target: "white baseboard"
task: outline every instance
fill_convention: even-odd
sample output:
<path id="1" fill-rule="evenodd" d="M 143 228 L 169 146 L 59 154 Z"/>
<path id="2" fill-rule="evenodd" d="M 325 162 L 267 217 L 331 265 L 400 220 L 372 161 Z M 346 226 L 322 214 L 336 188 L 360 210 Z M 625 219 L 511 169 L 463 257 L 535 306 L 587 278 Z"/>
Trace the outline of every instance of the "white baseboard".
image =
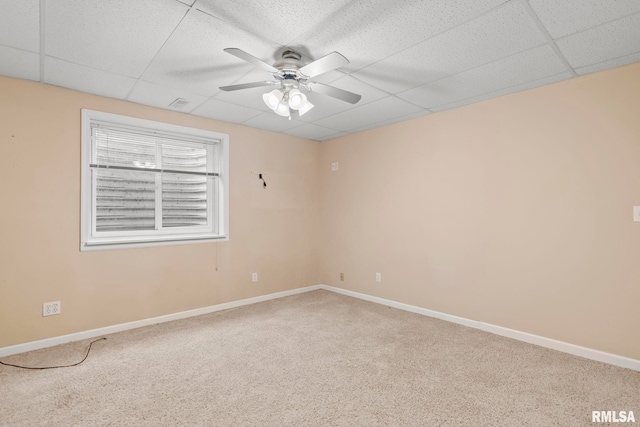
<path id="1" fill-rule="evenodd" d="M 633 370 L 640 371 L 640 360 L 625 357 L 523 332 L 427 309 L 348 290 L 321 284 L 225 303 L 121 324 L 55 337 L 0 348 L 0 357 L 46 348 L 65 343 L 87 339 L 155 324 L 197 316 L 214 312 L 257 303 L 321 289 L 399 309 L 459 324 L 525 342 L 593 360 Z"/>
<path id="2" fill-rule="evenodd" d="M 0 348 L 0 357 L 4 357 L 12 355 L 54 346 L 65 343 L 77 341 L 142 327 L 206 314 L 214 312 L 238 307 L 298 294 L 315 290 L 322 289 L 320 284 L 301 288 L 225 303 L 200 308 L 141 320 L 94 329 L 40 340 Z"/>
<path id="3" fill-rule="evenodd" d="M 455 316 L 431 310 L 373 296 L 326 285 L 320 285 L 320 289 L 326 290 L 399 309 L 428 316 L 474 328 L 502 336 L 548 348 L 581 357 L 633 370 L 640 371 L 640 360 L 630 358 L 584 347 L 503 327 Z"/>

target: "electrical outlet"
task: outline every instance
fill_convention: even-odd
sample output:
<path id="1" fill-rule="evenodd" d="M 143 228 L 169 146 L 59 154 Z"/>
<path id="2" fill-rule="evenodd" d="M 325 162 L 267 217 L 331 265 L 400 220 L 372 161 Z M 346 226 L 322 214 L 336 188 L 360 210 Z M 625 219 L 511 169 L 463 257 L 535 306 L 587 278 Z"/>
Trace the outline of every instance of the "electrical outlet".
<path id="1" fill-rule="evenodd" d="M 55 301 L 53 302 L 47 302 L 43 303 L 43 317 L 46 316 L 57 315 L 61 313 L 61 305 L 60 301 Z"/>
<path id="2" fill-rule="evenodd" d="M 375 274 L 375 281 L 379 283 L 381 282 L 381 273 L 377 272 Z"/>
<path id="3" fill-rule="evenodd" d="M 337 162 L 332 162 L 331 165 L 331 171 L 338 171 L 339 169 L 339 162 L 335 161 Z"/>
<path id="4" fill-rule="evenodd" d="M 258 280 L 258 273 L 252 273 L 252 282 L 257 282 Z"/>
<path id="5" fill-rule="evenodd" d="M 340 275 L 340 281 L 344 281 L 344 273 L 341 272 Z"/>
<path id="6" fill-rule="evenodd" d="M 640 222 L 640 206 L 634 206 L 633 210 L 634 214 L 633 219 L 634 217 L 634 222 Z"/>

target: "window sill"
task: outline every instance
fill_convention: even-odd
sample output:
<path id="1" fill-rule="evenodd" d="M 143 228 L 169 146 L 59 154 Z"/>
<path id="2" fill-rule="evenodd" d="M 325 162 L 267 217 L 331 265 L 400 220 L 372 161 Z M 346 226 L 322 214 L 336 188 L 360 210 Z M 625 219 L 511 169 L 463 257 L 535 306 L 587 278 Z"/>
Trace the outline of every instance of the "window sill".
<path id="1" fill-rule="evenodd" d="M 229 240 L 229 236 L 219 236 L 221 237 L 196 239 L 185 239 L 163 240 L 151 241 L 106 243 L 107 242 L 81 242 L 80 249 L 81 252 L 86 252 L 106 250 L 117 249 L 137 248 L 161 246 L 207 243 L 225 241 Z"/>

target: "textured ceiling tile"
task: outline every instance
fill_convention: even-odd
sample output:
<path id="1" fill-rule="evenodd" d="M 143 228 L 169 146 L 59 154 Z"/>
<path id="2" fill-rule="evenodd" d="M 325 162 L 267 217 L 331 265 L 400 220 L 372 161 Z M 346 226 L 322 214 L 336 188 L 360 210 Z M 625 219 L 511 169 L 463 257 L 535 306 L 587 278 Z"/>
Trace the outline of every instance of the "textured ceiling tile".
<path id="1" fill-rule="evenodd" d="M 47 55 L 83 65 L 133 77 L 139 77 L 181 20 L 188 9 L 185 5 L 173 0 L 140 0 L 132 1 L 120 0 L 98 1 L 74 0 L 59 0 L 47 3 L 46 14 L 46 42 L 45 47 Z"/>
<path id="2" fill-rule="evenodd" d="M 531 6 L 554 39 L 584 30 L 636 12 L 640 11 L 640 1 L 635 0 L 528 0 Z"/>
<path id="3" fill-rule="evenodd" d="M 296 126 L 300 126 L 301 122 L 294 120 L 289 120 L 285 117 L 279 116 L 273 112 L 269 111 L 248 120 L 242 123 L 244 125 L 265 130 L 276 132 L 283 132 Z"/>
<path id="4" fill-rule="evenodd" d="M 330 86 L 360 94 L 362 97 L 358 104 L 361 105 L 369 103 L 388 96 L 390 94 L 370 85 L 369 84 L 351 76 L 346 76 L 330 83 Z"/>
<path id="5" fill-rule="evenodd" d="M 39 26 L 40 26 L 39 0 L 18 0 L 14 1 L 4 1 L 0 6 L 0 45 L 2 45 L 24 50 L 35 52 L 39 52 L 40 38 Z"/>
<path id="6" fill-rule="evenodd" d="M 424 1 L 402 0 L 372 0 L 370 1 L 352 1 L 337 14 L 295 40 L 293 44 L 305 46 L 318 57 L 335 50 L 346 56 L 352 62 L 346 69 L 356 70 L 377 61 L 482 14 L 504 2 L 504 0 L 438 0 Z"/>
<path id="7" fill-rule="evenodd" d="M 587 74 L 601 71 L 629 64 L 640 61 L 640 52 L 606 61 L 592 65 L 574 69 L 578 75 L 583 75 Z"/>
<path id="8" fill-rule="evenodd" d="M 395 93 L 452 75 L 457 73 L 510 55 L 544 43 L 546 39 L 528 13 L 518 1 L 504 5 L 482 16 L 439 35 L 359 71 L 353 75 L 380 88 Z"/>
<path id="9" fill-rule="evenodd" d="M 312 124 L 304 124 L 304 125 L 293 128 L 284 132 L 284 133 L 305 138 L 315 140 L 319 140 L 327 137 L 336 134 L 336 130 L 323 127 Z"/>
<path id="10" fill-rule="evenodd" d="M 544 45 L 464 72 L 423 86 L 399 93 L 398 96 L 423 107 L 430 108 L 481 95 L 567 71 L 566 67 L 549 45 Z"/>
<path id="11" fill-rule="evenodd" d="M 635 53 L 640 51 L 640 14 L 636 14 L 595 28 L 560 39 L 556 43 L 563 54 L 573 68 L 579 68 Z"/>
<path id="12" fill-rule="evenodd" d="M 269 109 L 263 100 L 263 95 L 274 89 L 270 87 L 260 87 L 256 88 L 253 88 L 229 92 L 220 91 L 214 98 L 222 101 L 239 105 L 245 106 L 252 109 L 267 112 Z"/>
<path id="13" fill-rule="evenodd" d="M 214 99 L 210 99 L 195 109 L 192 114 L 222 121 L 240 123 L 263 113 L 261 111 L 248 108 Z"/>
<path id="14" fill-rule="evenodd" d="M 405 116 L 420 111 L 421 109 L 398 98 L 390 96 L 336 115 L 317 121 L 318 125 L 343 131 L 349 131 L 397 117 Z"/>
<path id="15" fill-rule="evenodd" d="M 206 101 L 206 98 L 187 92 L 181 90 L 177 90 L 173 88 L 162 87 L 145 81 L 139 81 L 135 86 L 128 99 L 129 101 L 151 106 L 188 113 L 192 111 L 201 104 Z M 190 102 L 186 107 L 179 109 L 171 107 L 170 104 L 179 98 L 185 99 Z"/>
<path id="16" fill-rule="evenodd" d="M 431 114 L 431 111 L 422 110 L 420 111 L 403 116 L 394 118 L 389 120 L 385 120 L 380 122 L 368 125 L 361 128 L 354 129 L 351 133 L 355 133 L 376 128 L 393 124 L 406 121 L 420 117 L 423 117 Z"/>
<path id="17" fill-rule="evenodd" d="M 37 81 L 40 79 L 40 67 L 39 54 L 3 46 L 0 46 L 0 75 L 11 77 Z"/>
<path id="18" fill-rule="evenodd" d="M 318 141 L 326 141 L 348 135 L 348 133 L 346 132 L 338 132 L 333 134 L 322 137 L 315 139 Z"/>
<path id="19" fill-rule="evenodd" d="M 307 94 L 308 99 L 314 106 L 314 108 L 299 118 L 300 121 L 309 123 L 313 123 L 320 119 L 355 108 L 360 104 L 354 105 L 341 100 L 317 93 L 313 92 Z"/>
<path id="20" fill-rule="evenodd" d="M 45 57 L 44 80 L 45 83 L 108 97 L 120 99 L 124 99 L 136 82 L 136 79 L 126 76 L 119 75 L 91 68 L 49 57 Z"/>
<path id="21" fill-rule="evenodd" d="M 559 82 L 573 77 L 573 73 L 569 71 L 536 80 L 502 89 L 475 97 L 469 98 L 449 104 L 444 105 L 432 108 L 434 112 L 444 111 L 479 102 L 531 89 L 545 85 Z"/>
<path id="22" fill-rule="evenodd" d="M 314 27 L 320 22 L 347 4 L 351 0 L 299 0 L 295 1 L 285 0 L 241 0 L 229 1 L 199 0 L 195 7 L 200 10 L 255 35 L 260 38 L 272 41 L 281 45 L 287 45 L 303 32 Z"/>
<path id="23" fill-rule="evenodd" d="M 218 87 L 231 84 L 248 72 L 256 70 L 256 67 L 224 51 L 224 48 L 234 47 L 242 49 L 270 64 L 275 61 L 272 57 L 278 47 L 265 42 L 246 32 L 201 12 L 195 10 L 188 14 L 162 49 L 144 74 L 144 79 L 164 86 L 171 86 L 209 97 L 218 92 Z M 270 78 L 270 74 L 262 71 L 260 79 L 265 80 Z"/>

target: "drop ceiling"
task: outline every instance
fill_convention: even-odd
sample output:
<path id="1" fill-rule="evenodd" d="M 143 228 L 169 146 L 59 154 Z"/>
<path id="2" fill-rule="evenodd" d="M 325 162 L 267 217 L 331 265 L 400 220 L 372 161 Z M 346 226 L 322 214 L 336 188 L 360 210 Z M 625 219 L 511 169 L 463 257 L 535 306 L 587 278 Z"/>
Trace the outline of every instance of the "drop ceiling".
<path id="1" fill-rule="evenodd" d="M 321 141 L 401 121 L 635 62 L 640 60 L 640 0 L 325 0 L 321 1 L 243 0 L 9 0 L 0 2 L 0 75 L 35 81 L 104 96 Z M 302 54 L 306 63 L 336 50 L 351 60 L 348 66 L 319 76 L 315 80 L 363 95 L 356 106 L 312 92 L 307 95 L 316 107 L 304 116 L 288 119 L 274 114 L 262 101 L 262 94 L 271 88 L 256 88 L 233 92 L 221 92 L 219 86 L 269 79 L 271 75 L 223 51 L 227 47 L 237 47 L 271 64 L 286 45 Z"/>

